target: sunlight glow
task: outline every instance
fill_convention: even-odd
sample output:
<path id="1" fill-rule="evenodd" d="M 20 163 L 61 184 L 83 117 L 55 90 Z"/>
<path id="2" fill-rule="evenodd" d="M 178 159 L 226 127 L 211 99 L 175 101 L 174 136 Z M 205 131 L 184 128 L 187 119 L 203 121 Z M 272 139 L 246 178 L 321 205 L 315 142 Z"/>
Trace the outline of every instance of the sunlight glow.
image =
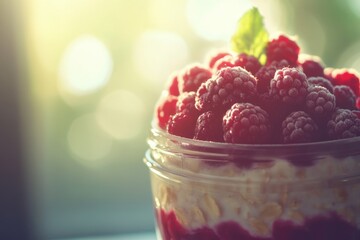
<path id="1" fill-rule="evenodd" d="M 60 76 L 60 83 L 65 90 L 73 94 L 82 95 L 91 93 L 103 87 L 108 81 L 112 71 L 113 63 L 109 50 L 103 43 L 93 36 L 82 36 L 72 42 L 65 51 L 60 64 L 59 74 Z"/>
<path id="2" fill-rule="evenodd" d="M 107 134 L 100 129 L 97 124 L 94 115 L 90 114 L 88 115 L 84 115 L 74 120 L 68 132 L 67 138 L 68 140 L 68 145 L 72 153 L 76 156 L 76 160 L 79 160 L 80 163 L 89 166 L 96 166 L 103 163 L 104 157 L 109 154 L 112 146 L 112 138 Z"/>
<path id="3" fill-rule="evenodd" d="M 143 33 L 136 41 L 133 56 L 134 64 L 136 69 L 143 78 L 162 85 L 169 75 L 172 72 L 181 68 L 187 63 L 188 55 L 188 48 L 183 38 L 175 33 L 154 30 L 150 30 Z"/>
<path id="4" fill-rule="evenodd" d="M 113 137 L 117 139 L 130 139 L 136 137 L 140 133 L 144 126 L 144 118 L 145 106 L 141 99 L 133 93 L 129 91 L 121 90 L 117 90 L 112 92 L 107 95 L 101 100 L 96 113 L 96 119 L 100 127 L 106 132 Z"/>
<path id="5" fill-rule="evenodd" d="M 252 7 L 251 1 L 247 0 L 189 0 L 187 6 L 187 14 L 188 20 L 195 33 L 201 37 L 207 40 L 214 41 L 224 41 L 228 42 L 236 28 L 236 25 L 239 19 L 243 14 L 246 11 Z"/>

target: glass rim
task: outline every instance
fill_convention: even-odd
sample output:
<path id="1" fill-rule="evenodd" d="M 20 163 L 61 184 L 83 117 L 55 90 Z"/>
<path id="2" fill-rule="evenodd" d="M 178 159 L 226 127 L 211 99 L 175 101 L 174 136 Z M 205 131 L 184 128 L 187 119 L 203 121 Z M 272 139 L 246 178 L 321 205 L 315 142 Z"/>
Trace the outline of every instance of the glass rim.
<path id="1" fill-rule="evenodd" d="M 271 151 L 281 150 L 301 152 L 303 150 L 308 151 L 312 149 L 317 152 L 321 149 L 323 149 L 329 152 L 337 151 L 339 147 L 347 147 L 352 144 L 359 143 L 358 147 L 360 148 L 360 136 L 349 138 L 340 139 L 314 142 L 304 143 L 280 144 L 250 144 L 230 143 L 207 141 L 194 139 L 178 136 L 171 134 L 160 128 L 154 121 L 151 125 L 151 132 L 153 136 L 161 136 L 166 138 L 174 142 L 180 143 L 184 145 L 191 145 L 195 147 L 214 149 L 232 150 L 247 151 L 258 151 L 262 152 Z"/>

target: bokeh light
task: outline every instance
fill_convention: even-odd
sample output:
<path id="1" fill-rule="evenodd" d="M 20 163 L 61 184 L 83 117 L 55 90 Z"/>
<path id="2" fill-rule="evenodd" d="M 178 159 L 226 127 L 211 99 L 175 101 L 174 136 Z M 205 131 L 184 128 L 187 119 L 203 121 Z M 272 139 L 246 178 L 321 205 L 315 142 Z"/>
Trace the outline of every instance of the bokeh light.
<path id="1" fill-rule="evenodd" d="M 111 74 L 113 66 L 113 62 L 109 50 L 100 40 L 93 36 L 81 36 L 73 41 L 67 48 L 65 51 L 61 61 L 59 71 L 61 88 L 68 92 L 77 95 L 82 95 L 91 93 L 99 89 L 107 83 Z"/>
<path id="2" fill-rule="evenodd" d="M 158 86 L 163 84 L 171 72 L 179 69 L 186 65 L 188 57 L 188 47 L 183 38 L 175 33 L 163 31 L 152 30 L 148 30 L 141 35 L 135 43 L 133 57 L 135 67 L 138 73 L 141 74 L 144 79 L 152 81 L 155 83 L 160 83 Z"/>
<path id="3" fill-rule="evenodd" d="M 191 26 L 196 33 L 201 37 L 207 40 L 214 41 L 224 41 L 228 42 L 231 36 L 236 28 L 236 25 L 240 17 L 246 11 L 252 7 L 252 5 L 249 0 L 189 0 L 187 4 L 187 14 L 188 20 Z"/>
<path id="4" fill-rule="evenodd" d="M 141 99 L 136 95 L 130 91 L 120 90 L 116 90 L 103 97 L 98 106 L 96 114 L 96 119 L 100 127 L 106 132 L 113 137 L 117 139 L 130 139 L 135 137 L 142 131 L 144 123 L 144 118 L 145 106 Z"/>
<path id="5" fill-rule="evenodd" d="M 347 2 L 350 8 L 356 15 L 360 17 L 360 1 L 358 0 L 348 0 L 345 2 Z"/>
<path id="6" fill-rule="evenodd" d="M 112 145 L 112 138 L 107 134 L 100 128 L 98 127 L 97 123 L 93 114 L 88 114 L 79 117 L 74 120 L 69 130 L 67 135 L 68 145 L 71 151 L 75 155 L 75 159 L 79 161 L 82 164 L 91 167 L 95 167 L 100 165 L 104 163 L 104 159 L 110 152 Z"/>

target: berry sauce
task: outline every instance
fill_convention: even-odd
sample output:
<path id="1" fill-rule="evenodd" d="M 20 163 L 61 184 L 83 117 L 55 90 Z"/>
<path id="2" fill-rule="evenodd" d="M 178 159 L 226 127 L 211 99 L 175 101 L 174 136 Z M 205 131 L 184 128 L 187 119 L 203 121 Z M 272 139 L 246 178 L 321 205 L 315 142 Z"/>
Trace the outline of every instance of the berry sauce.
<path id="1" fill-rule="evenodd" d="M 272 227 L 272 236 L 268 237 L 264 237 L 252 236 L 249 232 L 234 221 L 224 221 L 211 228 L 207 226 L 191 230 L 185 228 L 177 219 L 173 211 L 168 212 L 168 213 L 163 210 L 158 210 L 156 214 L 160 230 L 163 240 L 360 240 L 360 230 L 355 227 L 341 218 L 335 213 L 331 213 L 325 216 L 316 216 L 305 220 L 302 226 L 287 220 L 279 220 L 275 221 Z"/>

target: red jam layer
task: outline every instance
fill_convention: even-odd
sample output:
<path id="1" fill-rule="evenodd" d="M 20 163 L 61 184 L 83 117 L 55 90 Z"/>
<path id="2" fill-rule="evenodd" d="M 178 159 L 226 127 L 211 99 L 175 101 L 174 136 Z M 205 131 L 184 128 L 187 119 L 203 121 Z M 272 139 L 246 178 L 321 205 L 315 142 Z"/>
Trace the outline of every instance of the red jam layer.
<path id="1" fill-rule="evenodd" d="M 173 211 L 167 213 L 162 210 L 157 210 L 157 215 L 159 227 L 163 240 L 360 240 L 360 229 L 357 228 L 344 220 L 334 213 L 329 214 L 326 216 L 318 216 L 305 220 L 304 225 L 297 225 L 290 221 L 279 220 L 275 221 L 272 227 L 272 237 L 259 237 L 253 236 L 236 222 L 232 221 L 221 222 L 213 228 L 205 227 L 192 230 L 189 230 L 180 224 Z"/>

